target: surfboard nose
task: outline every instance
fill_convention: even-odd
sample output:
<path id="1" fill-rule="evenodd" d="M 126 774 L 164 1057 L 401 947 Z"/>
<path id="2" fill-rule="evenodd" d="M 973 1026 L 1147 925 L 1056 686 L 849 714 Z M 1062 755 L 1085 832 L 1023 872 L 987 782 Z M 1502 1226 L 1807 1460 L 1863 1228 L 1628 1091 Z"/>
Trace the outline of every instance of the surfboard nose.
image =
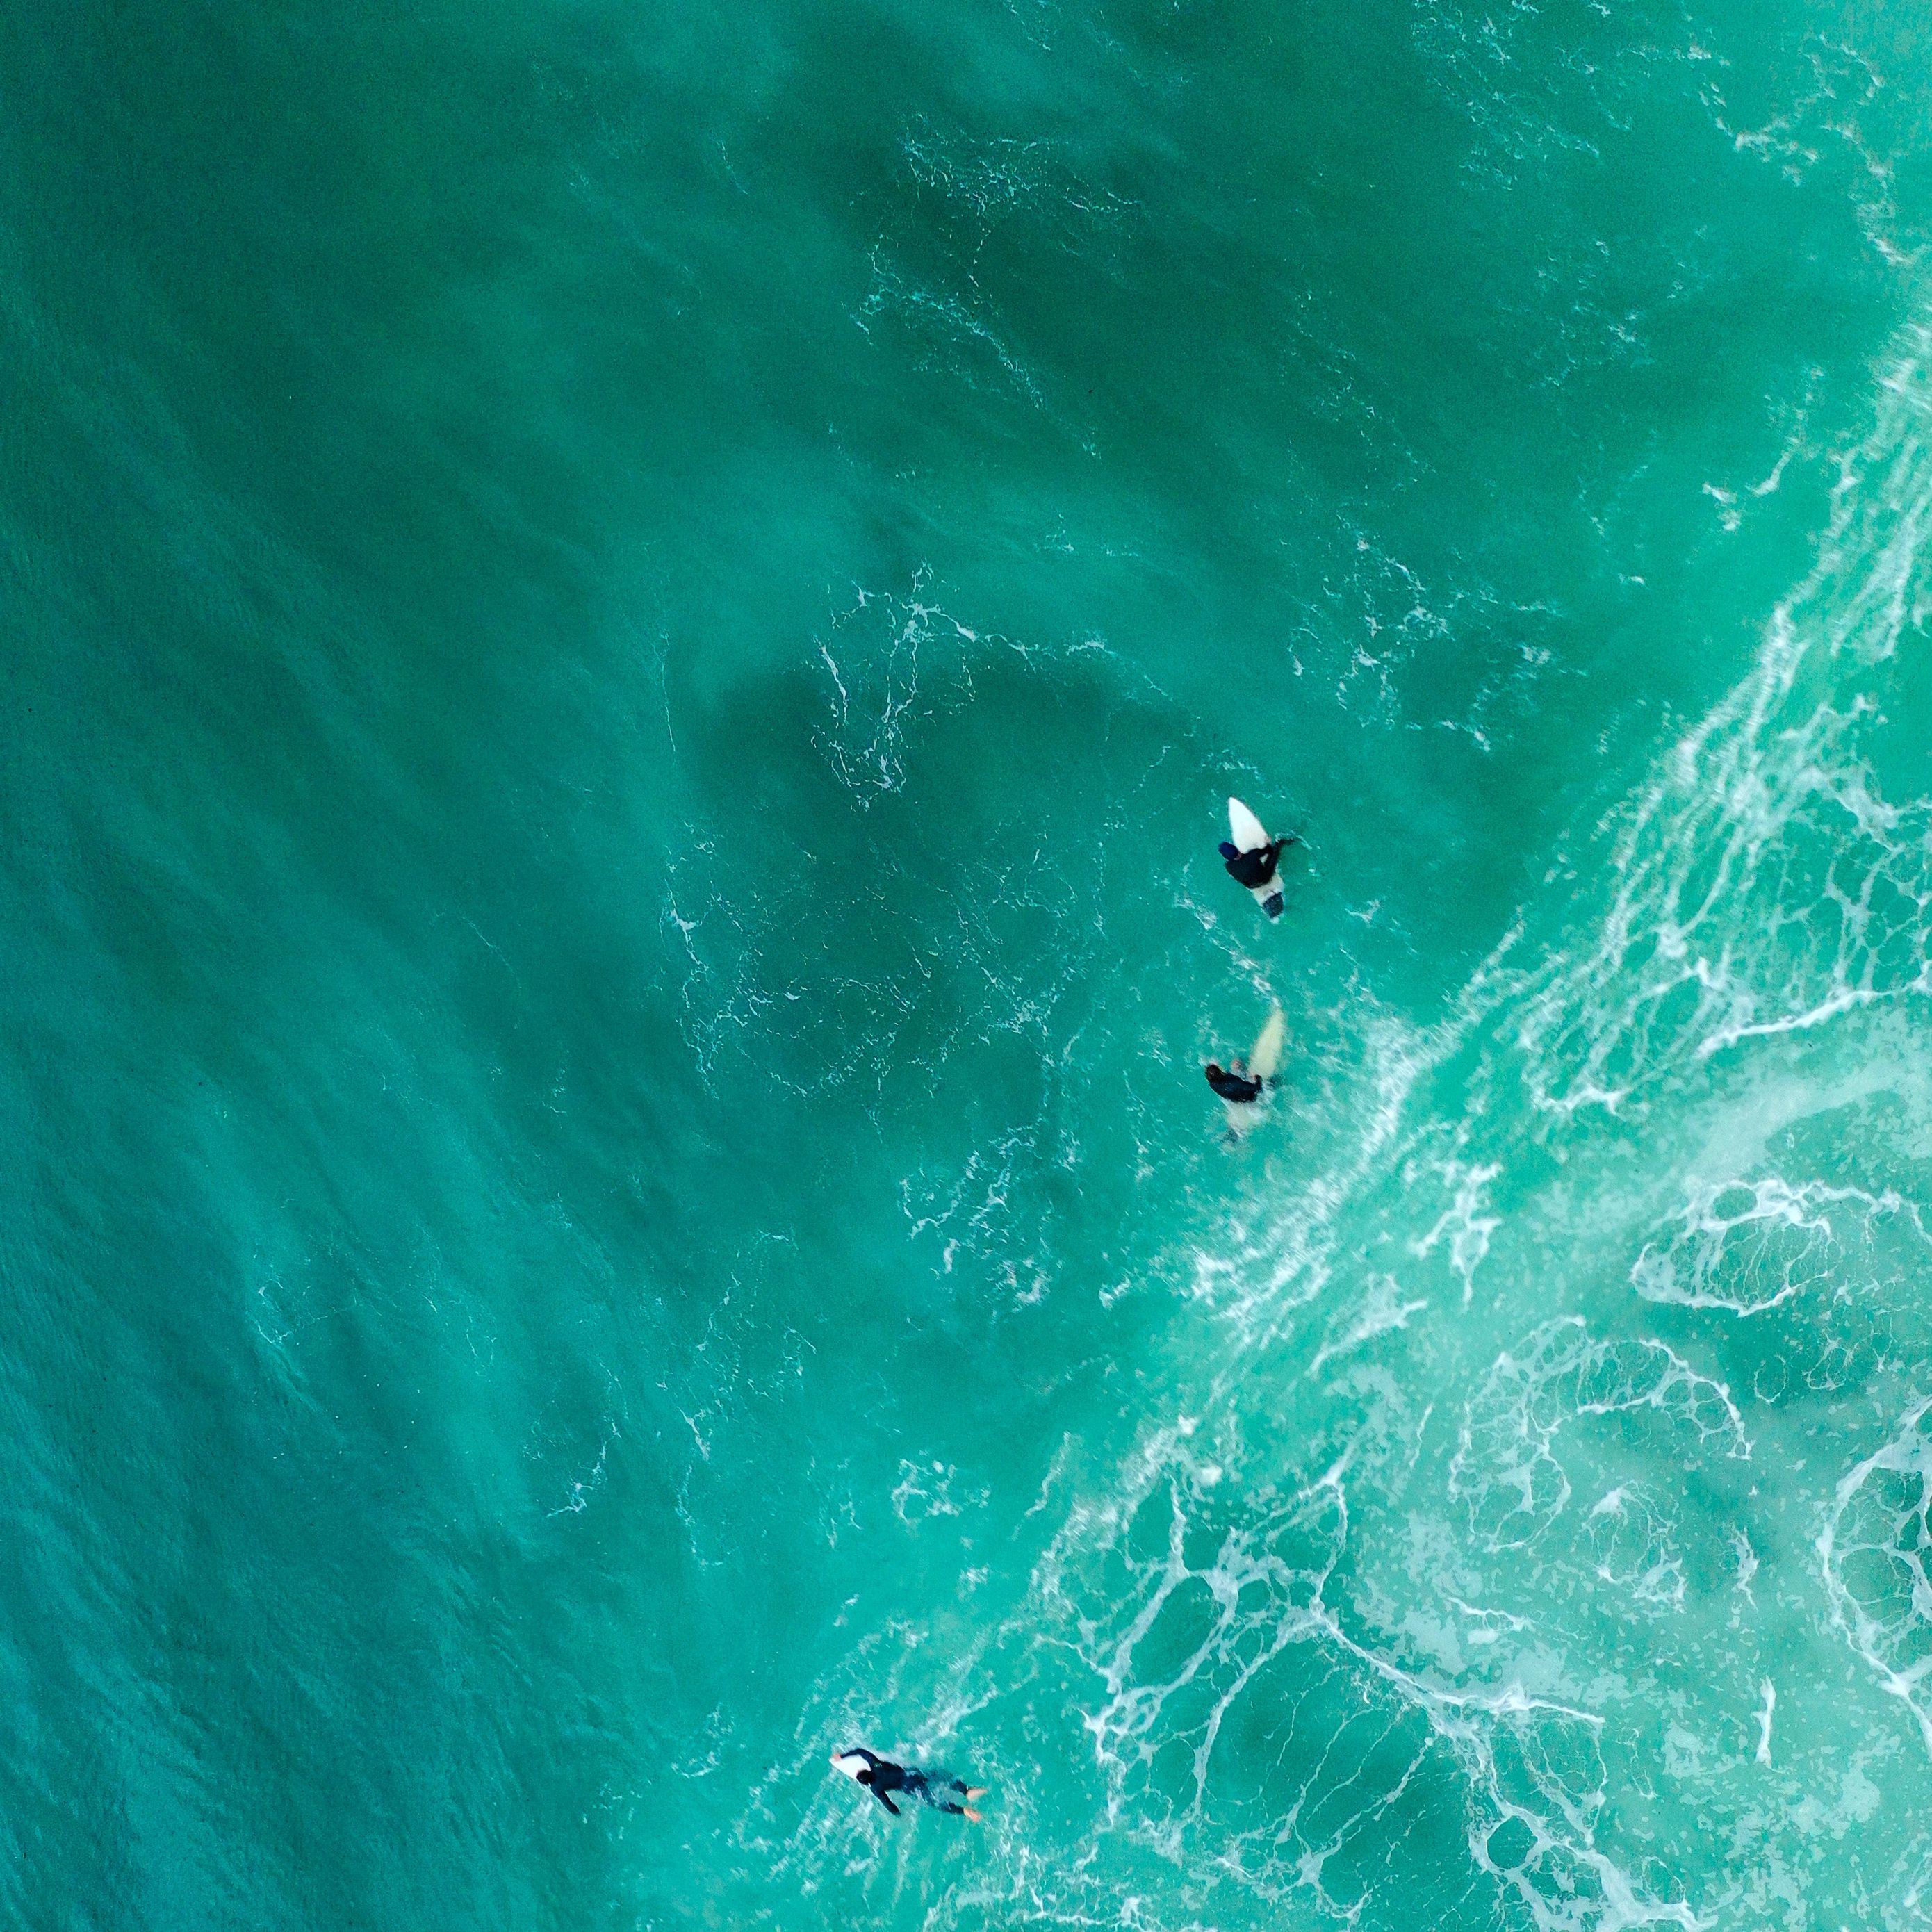
<path id="1" fill-rule="evenodd" d="M 1266 846 L 1269 842 L 1268 832 L 1256 816 L 1238 798 L 1230 796 L 1228 802 L 1230 830 L 1234 844 L 1242 850 L 1257 850 Z"/>

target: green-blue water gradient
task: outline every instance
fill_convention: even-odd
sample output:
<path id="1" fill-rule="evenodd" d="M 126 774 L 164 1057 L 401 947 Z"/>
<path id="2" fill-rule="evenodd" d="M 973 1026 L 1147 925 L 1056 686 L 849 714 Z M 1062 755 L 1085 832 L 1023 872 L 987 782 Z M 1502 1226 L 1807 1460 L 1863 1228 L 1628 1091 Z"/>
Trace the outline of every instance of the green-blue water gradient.
<path id="1" fill-rule="evenodd" d="M 0 1504 L 0 1916 L 38 1928 L 1274 1927 L 1904 1928 L 1932 1916 L 1928 1264 L 1927 449 L 1928 37 L 1909 9 L 1775 4 L 16 4 L 0 14 L 0 614 L 4 614 Z M 857 1742 L 992 1784 L 986 1826 L 885 1816 L 824 1762 Z M 1278 998 L 1291 1050 L 1271 1116 L 1231 1155 L 1199 1064 L 1244 1047 Z M 1306 836 L 1270 928 L 1215 856 L 1230 792 Z"/>

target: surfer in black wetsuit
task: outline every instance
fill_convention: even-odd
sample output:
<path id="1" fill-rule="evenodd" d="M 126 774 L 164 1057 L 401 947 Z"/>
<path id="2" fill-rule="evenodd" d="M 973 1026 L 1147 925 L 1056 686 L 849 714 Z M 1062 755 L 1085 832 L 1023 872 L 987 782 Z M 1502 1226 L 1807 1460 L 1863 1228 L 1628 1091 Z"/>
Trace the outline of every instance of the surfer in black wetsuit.
<path id="1" fill-rule="evenodd" d="M 956 1778 L 902 1766 L 861 1747 L 832 1755 L 831 1765 L 869 1790 L 886 1809 L 895 1816 L 902 1815 L 888 1794 L 898 1791 L 937 1810 L 979 1822 L 982 1815 L 969 1802 L 984 1795 L 986 1787 L 970 1787 Z"/>
<path id="2" fill-rule="evenodd" d="M 1258 1102 L 1262 1094 L 1264 1082 L 1248 1076 L 1240 1070 L 1242 1062 L 1238 1058 L 1232 1069 L 1224 1069 L 1210 1060 L 1205 1067 L 1205 1077 L 1210 1087 L 1223 1100 L 1236 1104 L 1250 1104 Z"/>
<path id="3" fill-rule="evenodd" d="M 1287 847 L 1300 842 L 1297 835 L 1288 835 L 1254 850 L 1242 850 L 1228 840 L 1220 841 L 1219 847 L 1228 874 L 1250 890 L 1262 890 L 1275 880 L 1280 854 Z"/>

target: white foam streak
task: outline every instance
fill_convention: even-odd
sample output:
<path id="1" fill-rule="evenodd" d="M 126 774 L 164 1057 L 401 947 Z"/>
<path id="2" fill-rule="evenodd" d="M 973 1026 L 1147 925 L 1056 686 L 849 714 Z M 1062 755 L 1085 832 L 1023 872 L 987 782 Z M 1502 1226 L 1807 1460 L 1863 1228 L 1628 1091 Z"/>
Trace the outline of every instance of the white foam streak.
<path id="1" fill-rule="evenodd" d="M 1624 818 L 1612 852 L 1614 890 L 1592 945 L 1513 980 L 1528 1086 L 1538 1105 L 1559 1119 L 1588 1106 L 1616 1112 L 1633 1095 L 1742 1043 L 1824 1028 L 1864 1006 L 1932 991 L 1924 916 L 1932 903 L 1932 800 L 1892 804 L 1855 748 L 1858 728 L 1880 709 L 1867 692 L 1815 694 L 1835 666 L 1861 676 L 1894 656 L 1923 613 L 1922 552 L 1932 517 L 1932 444 L 1925 368 L 1931 336 L 1915 328 L 1884 380 L 1875 430 L 1844 463 L 1814 569 L 1768 619 L 1756 663 L 1729 696 L 1674 746 Z"/>

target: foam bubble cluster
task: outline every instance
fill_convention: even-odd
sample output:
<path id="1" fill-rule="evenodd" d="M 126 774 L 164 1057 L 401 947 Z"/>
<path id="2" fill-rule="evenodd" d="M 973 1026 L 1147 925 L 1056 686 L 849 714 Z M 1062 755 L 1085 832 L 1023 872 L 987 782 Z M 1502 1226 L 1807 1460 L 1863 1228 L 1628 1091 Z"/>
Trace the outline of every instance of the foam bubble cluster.
<path id="1" fill-rule="evenodd" d="M 1876 1675 L 1884 1690 L 1907 1706 L 1932 1750 L 1932 1699 L 1924 1682 L 1932 1667 L 1932 1432 L 1927 1426 L 1931 1401 L 1914 1407 L 1891 1439 L 1850 1470 L 1838 1486 L 1817 1546 L 1833 1624 Z"/>
<path id="2" fill-rule="evenodd" d="M 1450 1492 L 1466 1502 L 1472 1532 L 1489 1551 L 1524 1547 L 1561 1515 L 1571 1497 L 1571 1481 L 1556 1450 L 1558 1437 L 1584 1418 L 1648 1411 L 1681 1432 L 1687 1444 L 1742 1460 L 1751 1454 L 1739 1413 L 1727 1390 L 1660 1341 L 1646 1338 L 1600 1340 L 1590 1336 L 1581 1318 L 1566 1316 L 1535 1330 L 1522 1348 L 1499 1357 L 1468 1406 L 1450 1476 Z"/>
<path id="3" fill-rule="evenodd" d="M 1086 1720 L 1115 1815 L 1166 1858 L 1190 1864 L 1212 1844 L 1216 1878 L 1260 1900 L 1304 1902 L 1347 1921 L 1407 1910 L 1427 1923 L 1504 1919 L 1514 1911 L 1545 1932 L 1603 1932 L 1636 1924 L 1700 1923 L 1682 1899 L 1656 1894 L 1604 1848 L 1598 1834 L 1606 1785 L 1599 1714 L 1504 1675 L 1500 1681 L 1452 1682 L 1374 1635 L 1350 1608 L 1343 1575 L 1352 1557 L 1346 1469 L 1339 1466 L 1306 1489 L 1226 1510 L 1196 1455 L 1172 1435 L 1152 1445 L 1137 1470 L 1141 1492 L 1133 1508 L 1077 1519 L 1056 1551 L 1048 1587 L 1071 1620 L 1102 1700 Z M 1448 1832 L 1466 1846 L 1466 1863 L 1453 1880 L 1425 1848 Z"/>

